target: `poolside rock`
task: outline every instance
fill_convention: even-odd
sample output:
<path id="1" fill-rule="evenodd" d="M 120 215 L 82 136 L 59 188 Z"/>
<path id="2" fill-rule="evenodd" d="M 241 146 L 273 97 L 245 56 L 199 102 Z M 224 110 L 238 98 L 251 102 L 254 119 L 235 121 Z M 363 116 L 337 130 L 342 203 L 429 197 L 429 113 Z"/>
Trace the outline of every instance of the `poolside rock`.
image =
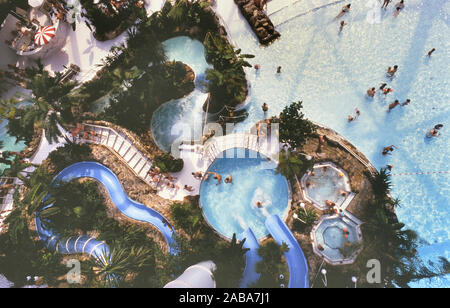
<path id="1" fill-rule="evenodd" d="M 279 32 L 275 30 L 275 28 L 273 24 L 265 12 L 258 7 L 254 0 L 234 0 L 240 9 L 242 15 L 246 18 L 250 25 L 253 30 L 257 36 L 261 44 L 265 45 L 269 44 L 281 36 Z"/>

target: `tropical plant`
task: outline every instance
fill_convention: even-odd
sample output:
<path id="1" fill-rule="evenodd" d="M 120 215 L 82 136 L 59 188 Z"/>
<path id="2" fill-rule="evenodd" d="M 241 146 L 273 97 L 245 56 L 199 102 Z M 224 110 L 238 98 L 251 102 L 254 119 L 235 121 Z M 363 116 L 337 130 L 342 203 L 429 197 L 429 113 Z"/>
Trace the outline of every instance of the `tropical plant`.
<path id="1" fill-rule="evenodd" d="M 185 230 L 188 234 L 193 236 L 198 233 L 200 229 L 203 217 L 202 216 L 201 211 L 197 205 L 193 202 L 186 202 L 184 203 L 174 203 L 170 209 L 171 215 L 176 225 Z"/>
<path id="2" fill-rule="evenodd" d="M 280 288 L 280 275 L 286 276 L 286 266 L 283 262 L 282 256 L 286 252 L 290 250 L 286 243 L 278 245 L 273 239 L 269 240 L 258 249 L 258 254 L 261 258 L 261 261 L 257 263 L 256 268 L 256 272 L 260 273 L 261 275 L 259 279 L 253 286 L 259 288 Z"/>
<path id="3" fill-rule="evenodd" d="M 302 112 L 302 103 L 301 101 L 295 102 L 285 108 L 281 113 L 278 118 L 273 119 L 273 123 L 280 123 L 279 132 L 279 138 L 281 142 L 289 144 L 293 148 L 301 148 L 304 144 L 308 136 L 315 132 L 315 125 L 305 118 Z"/>
<path id="4" fill-rule="evenodd" d="M 244 257 L 249 248 L 244 248 L 245 239 L 241 241 L 237 241 L 236 234 L 234 233 L 231 241 L 220 248 L 216 258 L 215 257 L 216 271 L 214 272 L 214 276 L 218 287 L 230 288 L 234 288 L 239 287 L 239 283 L 242 277 L 242 266 L 244 263 Z"/>
<path id="5" fill-rule="evenodd" d="M 90 261 L 94 271 L 103 282 L 105 287 L 117 287 L 123 285 L 125 278 L 129 274 L 138 272 L 141 268 L 146 266 L 150 262 L 152 262 L 153 256 L 151 251 L 142 247 L 131 247 L 131 249 L 113 249 L 109 251 L 104 250 L 102 254 L 105 258 L 91 258 Z"/>
<path id="6" fill-rule="evenodd" d="M 310 229 L 318 219 L 318 216 L 316 211 L 312 209 L 304 209 L 300 207 L 295 210 L 295 214 L 296 214 L 298 218 L 294 220 L 294 223 L 293 228 L 299 231 L 304 232 L 306 227 L 306 229 Z"/>
<path id="7" fill-rule="evenodd" d="M 392 208 L 399 205 L 397 200 L 390 197 L 390 189 L 391 185 L 390 176 L 384 169 L 379 170 L 381 171 L 369 177 L 375 196 L 375 200 L 368 205 L 364 207 L 365 210 L 363 214 L 365 223 L 362 225 L 364 250 L 362 251 L 357 260 L 361 268 L 364 268 L 369 260 L 374 258 L 380 261 L 383 266 L 381 276 L 382 278 L 381 287 L 408 287 L 408 284 L 414 281 L 427 278 L 440 277 L 450 273 L 449 261 L 441 256 L 437 262 L 431 262 L 427 265 L 421 260 L 418 254 L 418 248 L 425 242 L 418 237 L 417 233 L 411 230 L 405 229 L 405 224 L 399 222 Z"/>
<path id="8" fill-rule="evenodd" d="M 15 156 L 12 160 L 2 160 L 2 163 L 7 163 L 8 167 L 2 171 L 2 176 L 9 177 L 16 177 L 26 184 L 27 184 L 29 180 L 28 178 L 29 176 L 26 169 L 35 166 L 34 164 L 26 162 L 21 158 L 19 156 Z"/>
<path id="9" fill-rule="evenodd" d="M 232 108 L 237 106 L 243 102 L 247 94 L 247 84 L 245 74 L 243 68 L 251 66 L 246 59 L 254 58 L 254 55 L 246 54 L 241 54 L 241 49 L 235 50 L 224 37 L 216 33 L 208 32 L 205 38 L 204 43 L 206 51 L 206 59 L 214 64 L 214 69 L 208 69 L 206 72 L 206 78 L 208 81 L 208 89 L 211 94 L 211 98 L 210 107 L 212 112 L 217 112 L 225 105 Z"/>
<path id="10" fill-rule="evenodd" d="M 88 144 L 80 144 L 73 142 L 66 138 L 66 143 L 61 147 L 57 148 L 56 150 L 51 152 L 48 157 L 50 161 L 55 167 L 56 171 L 60 171 L 66 167 L 74 163 L 83 161 L 88 160 L 91 156 L 92 151 Z"/>
<path id="11" fill-rule="evenodd" d="M 309 170 L 313 170 L 312 169 L 314 165 L 314 160 L 307 160 L 303 155 L 299 154 L 294 154 L 288 151 L 285 153 L 280 153 L 279 158 L 278 167 L 277 165 L 276 173 L 280 173 L 290 180 L 300 177 Z"/>
<path id="12" fill-rule="evenodd" d="M 392 184 L 390 179 L 390 175 L 386 169 L 382 168 L 381 167 L 380 171 L 373 174 L 369 174 L 369 180 L 372 185 L 372 188 L 376 198 L 379 200 L 387 200 L 388 198 L 388 194 L 391 188 Z"/>
<path id="13" fill-rule="evenodd" d="M 169 154 L 168 153 L 164 153 L 155 157 L 154 160 L 155 165 L 160 169 L 162 173 L 170 173 L 168 172 L 175 173 L 179 172 L 183 169 L 184 165 L 184 161 L 181 159 L 176 159 Z"/>

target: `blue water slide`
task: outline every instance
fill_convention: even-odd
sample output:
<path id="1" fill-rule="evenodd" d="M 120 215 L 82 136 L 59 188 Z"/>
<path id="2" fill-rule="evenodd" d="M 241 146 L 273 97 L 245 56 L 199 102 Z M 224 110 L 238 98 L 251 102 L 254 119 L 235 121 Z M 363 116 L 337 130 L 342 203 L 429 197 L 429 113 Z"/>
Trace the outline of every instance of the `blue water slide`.
<path id="1" fill-rule="evenodd" d="M 288 263 L 290 280 L 289 278 L 289 288 L 309 288 L 308 267 L 307 262 L 302 250 L 299 245 L 296 239 L 284 222 L 280 219 L 278 215 L 269 216 L 264 224 L 276 242 L 281 245 L 283 242 L 287 244 L 290 250 L 284 254 Z"/>
<path id="2" fill-rule="evenodd" d="M 109 194 L 112 201 L 119 210 L 125 215 L 132 219 L 152 224 L 161 231 L 169 247 L 169 251 L 172 255 L 177 253 L 176 245 L 173 236 L 175 233 L 174 229 L 162 215 L 154 210 L 147 207 L 130 199 L 122 187 L 116 175 L 109 169 L 101 164 L 93 162 L 80 162 L 67 167 L 54 178 L 54 183 L 61 182 L 68 182 L 73 179 L 86 177 L 94 179 L 104 185 Z M 98 259 L 105 261 L 104 256 L 109 253 L 109 249 L 108 245 L 93 238 L 88 236 L 76 236 L 62 239 L 55 230 L 44 227 L 38 212 L 35 221 L 38 234 L 40 238 L 46 245 L 50 249 L 55 250 L 63 254 L 86 253 Z"/>
<path id="3" fill-rule="evenodd" d="M 241 288 L 245 288 L 254 283 L 257 282 L 260 277 L 260 274 L 256 272 L 256 264 L 262 259 L 258 254 L 259 245 L 258 240 L 255 236 L 252 230 L 249 228 L 238 236 L 238 239 L 241 240 L 245 239 L 244 247 L 249 249 L 245 255 L 246 259 L 246 263 L 242 279 L 240 285 Z"/>

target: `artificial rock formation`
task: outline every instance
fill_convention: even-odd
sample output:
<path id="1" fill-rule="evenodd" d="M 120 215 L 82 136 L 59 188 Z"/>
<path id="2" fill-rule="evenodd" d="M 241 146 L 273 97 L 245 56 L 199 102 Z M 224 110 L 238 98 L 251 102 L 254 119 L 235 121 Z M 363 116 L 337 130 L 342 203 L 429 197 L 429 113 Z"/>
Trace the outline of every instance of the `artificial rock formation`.
<path id="1" fill-rule="evenodd" d="M 280 32 L 276 31 L 273 24 L 269 18 L 262 9 L 258 6 L 257 1 L 253 0 L 234 0 L 240 9 L 241 12 L 246 19 L 257 36 L 261 44 L 265 45 L 269 44 L 275 40 L 280 37 Z"/>

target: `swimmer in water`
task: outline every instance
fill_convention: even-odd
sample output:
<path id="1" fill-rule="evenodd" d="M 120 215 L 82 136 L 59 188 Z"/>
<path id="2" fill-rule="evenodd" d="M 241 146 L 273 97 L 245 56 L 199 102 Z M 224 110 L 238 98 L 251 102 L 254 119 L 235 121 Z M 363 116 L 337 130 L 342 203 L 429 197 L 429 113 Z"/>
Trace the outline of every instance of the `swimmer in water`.
<path id="1" fill-rule="evenodd" d="M 390 152 L 393 152 L 395 147 L 396 149 L 397 147 L 393 145 L 390 146 L 386 147 L 385 147 L 382 152 L 383 156 L 384 155 L 390 154 Z"/>
<path id="2" fill-rule="evenodd" d="M 427 56 L 430 57 L 431 57 L 432 53 L 437 49 L 433 48 L 428 52 Z"/>
<path id="3" fill-rule="evenodd" d="M 263 204 L 261 201 L 257 201 L 256 204 L 256 205 L 258 208 L 262 208 Z"/>
<path id="4" fill-rule="evenodd" d="M 373 98 L 375 96 L 376 90 L 373 86 L 371 89 L 367 90 L 367 94 L 368 96 Z"/>
<path id="5" fill-rule="evenodd" d="M 399 105 L 400 105 L 399 101 L 397 100 L 394 101 L 394 102 L 389 105 L 389 107 L 388 112 L 389 112 L 393 109 Z"/>
<path id="6" fill-rule="evenodd" d="M 347 4 L 347 5 L 343 7 L 341 11 L 335 18 L 336 19 L 338 19 L 350 11 L 351 4 Z"/>
<path id="7" fill-rule="evenodd" d="M 384 89 L 387 85 L 386 83 L 382 83 L 379 89 L 383 91 Z"/>
<path id="8" fill-rule="evenodd" d="M 389 67 L 388 68 L 387 73 L 388 77 L 393 77 L 397 71 L 398 69 L 398 65 L 394 65 L 394 67 L 393 68 Z"/>
<path id="9" fill-rule="evenodd" d="M 351 116 L 353 115 L 348 115 L 348 122 L 351 122 L 355 120 L 355 117 Z"/>
<path id="10" fill-rule="evenodd" d="M 405 102 L 401 104 L 401 106 L 405 106 L 409 105 L 411 101 L 409 100 L 411 99 L 406 99 L 406 101 Z"/>
<path id="11" fill-rule="evenodd" d="M 281 68 L 283 67 L 279 66 L 277 68 L 277 74 L 281 74 Z"/>
<path id="12" fill-rule="evenodd" d="M 254 67 L 254 69 L 258 71 L 259 69 L 260 71 L 261 67 L 259 64 L 255 64 Z"/>
<path id="13" fill-rule="evenodd" d="M 392 171 L 392 170 L 394 166 L 390 164 L 389 163 L 386 167 L 388 171 Z"/>
<path id="14" fill-rule="evenodd" d="M 208 172 L 208 174 L 210 174 L 214 175 L 214 179 L 217 180 L 218 183 L 216 185 L 222 184 L 221 183 L 221 179 L 222 179 L 220 175 L 218 173 L 214 172 Z"/>
<path id="15" fill-rule="evenodd" d="M 404 0 L 402 0 L 395 5 L 395 10 L 394 17 L 397 17 L 402 9 L 404 8 Z"/>
<path id="16" fill-rule="evenodd" d="M 358 118 L 360 116 L 361 114 L 361 113 L 359 109 L 357 108 L 355 108 L 355 112 Z"/>
<path id="17" fill-rule="evenodd" d="M 268 110 L 268 105 L 265 103 L 263 103 L 262 108 L 263 112 L 267 112 Z"/>
<path id="18" fill-rule="evenodd" d="M 225 183 L 230 184 L 228 183 L 232 183 L 232 175 L 231 174 L 225 179 Z"/>
<path id="19" fill-rule="evenodd" d="M 382 3 L 382 8 L 386 9 L 388 5 L 389 5 L 392 0 L 384 0 L 383 5 Z"/>
<path id="20" fill-rule="evenodd" d="M 383 94 L 386 96 L 388 94 L 392 92 L 393 92 L 395 91 L 391 88 L 386 88 L 388 89 L 384 88 L 383 90 Z"/>
<path id="21" fill-rule="evenodd" d="M 445 125 L 442 124 L 439 124 L 435 125 L 434 129 L 439 130 Z"/>
<path id="22" fill-rule="evenodd" d="M 429 135 L 426 136 L 429 137 L 427 136 L 431 137 L 438 137 L 440 134 L 437 130 L 433 128 L 434 129 L 430 130 Z"/>

